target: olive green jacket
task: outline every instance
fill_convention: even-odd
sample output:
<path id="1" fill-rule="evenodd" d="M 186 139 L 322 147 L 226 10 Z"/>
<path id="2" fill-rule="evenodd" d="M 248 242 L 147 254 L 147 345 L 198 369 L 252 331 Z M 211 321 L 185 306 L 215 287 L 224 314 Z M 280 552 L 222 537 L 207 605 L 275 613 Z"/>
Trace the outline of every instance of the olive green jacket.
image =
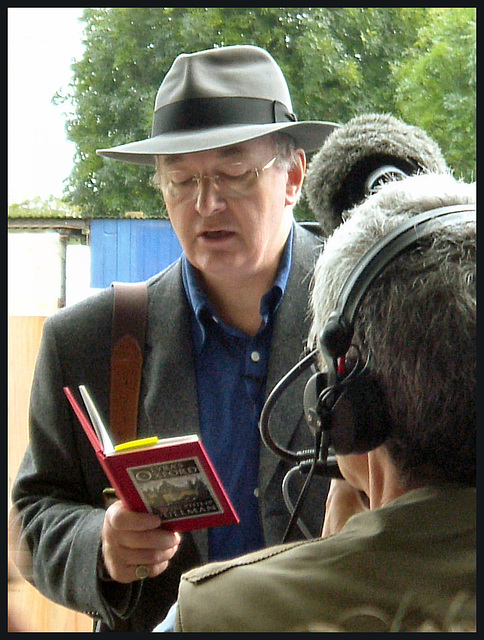
<path id="1" fill-rule="evenodd" d="M 423 488 L 408 493 L 383 508 L 359 514 L 350 519 L 340 534 L 328 538 L 279 546 L 223 563 L 215 563 L 190 571 L 181 578 L 175 631 L 194 632 L 278 632 L 331 630 L 333 624 L 346 631 L 402 631 L 415 629 L 427 620 L 442 627 L 462 620 L 475 622 L 476 546 L 476 491 L 472 488 L 450 486 L 440 489 Z"/>

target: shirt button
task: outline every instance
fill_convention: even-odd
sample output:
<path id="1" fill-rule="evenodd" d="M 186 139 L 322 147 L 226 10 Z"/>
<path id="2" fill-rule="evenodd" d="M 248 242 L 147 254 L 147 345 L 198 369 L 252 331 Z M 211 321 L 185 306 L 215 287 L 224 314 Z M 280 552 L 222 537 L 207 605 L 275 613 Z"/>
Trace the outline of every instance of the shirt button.
<path id="1" fill-rule="evenodd" d="M 257 362 L 259 362 L 260 358 L 260 353 L 257 351 L 253 351 L 250 356 L 252 361 L 256 363 Z"/>

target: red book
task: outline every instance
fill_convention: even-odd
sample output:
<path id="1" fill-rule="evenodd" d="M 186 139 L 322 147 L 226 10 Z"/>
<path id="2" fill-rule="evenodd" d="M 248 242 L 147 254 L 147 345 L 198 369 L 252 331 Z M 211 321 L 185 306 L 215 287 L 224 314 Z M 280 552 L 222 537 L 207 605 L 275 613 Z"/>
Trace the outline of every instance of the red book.
<path id="1" fill-rule="evenodd" d="M 64 387 L 65 393 L 95 451 L 98 459 L 117 496 L 127 508 L 134 511 L 156 513 L 161 519 L 163 528 L 181 532 L 239 523 L 239 519 L 209 459 L 197 434 L 161 439 L 155 437 L 145 438 L 114 446 L 90 395 L 83 385 L 79 389 L 88 413 L 84 412 L 70 388 Z"/>

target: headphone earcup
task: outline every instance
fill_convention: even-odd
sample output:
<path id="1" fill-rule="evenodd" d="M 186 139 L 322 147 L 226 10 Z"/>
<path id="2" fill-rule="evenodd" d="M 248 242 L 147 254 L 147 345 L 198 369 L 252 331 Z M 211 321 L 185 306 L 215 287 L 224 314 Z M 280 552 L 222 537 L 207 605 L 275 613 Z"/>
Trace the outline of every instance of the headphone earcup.
<path id="1" fill-rule="evenodd" d="M 332 445 L 336 453 L 342 455 L 353 453 L 365 453 L 380 446 L 389 437 L 391 430 L 391 425 L 384 399 L 377 382 L 369 372 L 362 371 L 355 379 L 350 382 L 334 404 L 331 414 L 331 431 Z"/>

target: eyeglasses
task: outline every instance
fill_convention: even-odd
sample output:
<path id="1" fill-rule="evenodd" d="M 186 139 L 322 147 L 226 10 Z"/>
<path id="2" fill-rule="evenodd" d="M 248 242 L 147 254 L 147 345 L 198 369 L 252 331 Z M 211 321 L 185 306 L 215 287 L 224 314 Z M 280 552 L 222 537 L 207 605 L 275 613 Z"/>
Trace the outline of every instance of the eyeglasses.
<path id="1" fill-rule="evenodd" d="M 272 167 L 278 156 L 274 156 L 267 164 L 260 168 L 245 169 L 246 163 L 233 163 L 224 167 L 224 172 L 220 171 L 212 176 L 194 175 L 187 170 L 179 169 L 168 170 L 161 173 L 162 187 L 165 198 L 174 203 L 196 199 L 199 187 L 204 180 L 209 180 L 220 195 L 229 198 L 239 198 L 249 196 L 263 172 Z"/>

